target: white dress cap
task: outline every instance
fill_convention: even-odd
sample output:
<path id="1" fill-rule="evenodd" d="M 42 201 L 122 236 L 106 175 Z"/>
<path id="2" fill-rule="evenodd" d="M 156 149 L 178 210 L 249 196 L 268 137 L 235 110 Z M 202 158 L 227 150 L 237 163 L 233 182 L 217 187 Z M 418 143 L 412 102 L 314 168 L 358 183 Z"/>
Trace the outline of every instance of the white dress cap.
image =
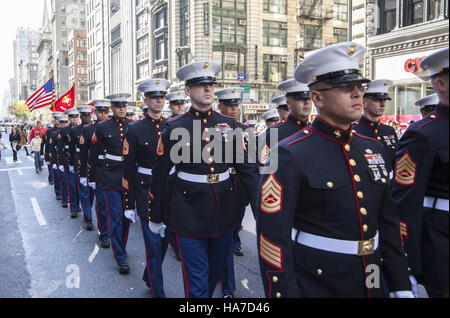
<path id="1" fill-rule="evenodd" d="M 421 66 L 425 71 L 429 72 L 430 76 L 433 78 L 448 71 L 449 67 L 449 48 L 447 47 L 436 52 L 431 54 L 427 57 L 422 60 Z"/>

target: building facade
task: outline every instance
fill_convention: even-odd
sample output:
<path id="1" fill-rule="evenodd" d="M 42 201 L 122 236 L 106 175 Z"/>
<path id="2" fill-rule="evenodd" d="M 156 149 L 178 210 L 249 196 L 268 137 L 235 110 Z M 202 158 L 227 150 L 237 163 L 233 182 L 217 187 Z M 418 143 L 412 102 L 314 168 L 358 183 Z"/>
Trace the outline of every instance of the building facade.
<path id="1" fill-rule="evenodd" d="M 88 103 L 88 91 L 87 87 L 88 79 L 87 56 L 87 43 L 86 30 L 72 30 L 69 35 L 68 51 L 69 63 L 69 82 L 75 84 L 75 104 L 76 106 Z"/>
<path id="2" fill-rule="evenodd" d="M 366 75 L 372 79 L 390 79 L 395 82 L 390 92 L 392 99 L 388 104 L 385 120 L 390 119 L 405 123 L 409 120 L 417 120 L 421 118 L 419 109 L 414 106 L 415 101 L 434 92 L 430 82 L 420 78 L 421 72 L 420 63 L 423 58 L 436 51 L 449 45 L 448 0 L 440 0 L 436 1 L 430 0 L 419 1 L 415 0 L 403 1 L 394 0 L 380 1 L 368 0 L 365 5 L 368 13 L 366 26 L 367 40 Z"/>
<path id="3" fill-rule="evenodd" d="M 61 96 L 71 89 L 73 83 L 70 82 L 69 77 L 70 70 L 69 67 L 69 36 L 72 30 L 86 30 L 86 0 L 52 0 L 51 14 L 52 30 L 52 51 L 53 71 L 55 83 L 55 89 L 57 97 Z"/>

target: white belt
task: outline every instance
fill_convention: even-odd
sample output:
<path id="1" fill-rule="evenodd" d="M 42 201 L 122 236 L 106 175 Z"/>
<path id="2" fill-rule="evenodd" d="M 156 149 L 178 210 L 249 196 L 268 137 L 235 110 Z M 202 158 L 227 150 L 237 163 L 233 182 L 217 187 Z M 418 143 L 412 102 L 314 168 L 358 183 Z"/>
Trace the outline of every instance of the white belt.
<path id="1" fill-rule="evenodd" d="M 76 152 L 79 153 L 80 153 L 81 150 L 78 148 L 76 148 Z"/>
<path id="2" fill-rule="evenodd" d="M 199 175 L 187 173 L 180 171 L 178 174 L 178 178 L 179 178 L 186 181 L 198 183 L 215 184 L 228 180 L 230 176 L 230 173 L 231 172 L 227 171 L 221 174 Z"/>
<path id="3" fill-rule="evenodd" d="M 105 156 L 103 155 L 99 155 L 98 158 L 98 160 L 104 160 L 105 158 Z"/>
<path id="4" fill-rule="evenodd" d="M 425 197 L 424 200 L 424 204 L 423 202 L 424 207 L 430 208 L 434 208 L 438 210 L 449 212 L 449 200 L 447 199 L 443 199 L 431 197 Z"/>
<path id="5" fill-rule="evenodd" d="M 390 180 L 394 180 L 394 171 L 391 171 L 389 175 L 390 176 Z"/>
<path id="6" fill-rule="evenodd" d="M 173 167 L 170 172 L 169 175 L 173 175 L 176 171 L 176 167 Z"/>
<path id="7" fill-rule="evenodd" d="M 69 149 L 69 146 L 67 145 L 64 146 L 65 149 Z"/>
<path id="8" fill-rule="evenodd" d="M 152 169 L 143 168 L 139 167 L 138 169 L 138 173 L 150 176 L 152 176 Z"/>
<path id="9" fill-rule="evenodd" d="M 379 243 L 379 233 L 377 232 L 376 236 L 372 239 L 365 241 L 351 241 L 336 239 L 329 238 L 315 235 L 304 232 L 300 232 L 294 228 L 292 231 L 292 240 L 297 243 L 303 245 L 313 248 L 330 252 L 353 255 L 364 256 L 373 254 L 377 250 Z"/>
<path id="10" fill-rule="evenodd" d="M 108 154 L 106 154 L 105 157 L 105 159 L 113 160 L 114 161 L 118 161 L 122 162 L 123 161 L 123 157 L 121 156 L 116 156 Z"/>

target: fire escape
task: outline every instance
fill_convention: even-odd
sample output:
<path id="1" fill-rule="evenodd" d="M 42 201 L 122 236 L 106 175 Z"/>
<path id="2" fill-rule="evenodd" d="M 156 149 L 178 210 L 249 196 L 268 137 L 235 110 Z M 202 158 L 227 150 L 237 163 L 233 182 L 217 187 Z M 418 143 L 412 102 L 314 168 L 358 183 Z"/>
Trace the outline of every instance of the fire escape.
<path id="1" fill-rule="evenodd" d="M 297 47 L 295 51 L 295 60 L 297 64 L 303 60 L 306 52 L 318 49 L 326 45 L 321 41 L 319 46 L 316 44 L 316 40 L 322 40 L 322 32 L 323 28 L 327 22 L 333 19 L 334 8 L 333 4 L 327 5 L 323 3 L 323 0 L 298 0 L 297 7 L 297 21 L 300 26 L 300 32 L 297 41 Z"/>

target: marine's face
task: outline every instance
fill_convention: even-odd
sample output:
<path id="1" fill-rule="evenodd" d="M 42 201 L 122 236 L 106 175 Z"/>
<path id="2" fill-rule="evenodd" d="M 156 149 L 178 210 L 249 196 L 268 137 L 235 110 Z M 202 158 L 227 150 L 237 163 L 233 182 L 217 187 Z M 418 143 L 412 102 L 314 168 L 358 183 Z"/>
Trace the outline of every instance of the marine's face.
<path id="1" fill-rule="evenodd" d="M 210 108 L 214 100 L 214 94 L 215 96 L 214 88 L 214 84 L 204 84 L 202 85 L 194 85 L 189 87 L 187 86 L 185 90 L 186 96 L 190 96 L 192 104 L 201 110 Z"/>
<path id="2" fill-rule="evenodd" d="M 112 106 L 113 116 L 119 119 L 125 119 L 126 117 L 127 110 L 127 106 Z"/>
<path id="3" fill-rule="evenodd" d="M 312 103 L 311 99 L 300 99 L 288 98 L 287 101 L 290 112 L 294 117 L 304 121 L 307 121 L 312 111 Z"/>
<path id="4" fill-rule="evenodd" d="M 386 100 L 376 100 L 369 98 L 364 98 L 364 112 L 372 117 L 380 117 L 384 115 L 386 108 Z"/>
<path id="5" fill-rule="evenodd" d="M 177 116 L 181 115 L 185 113 L 185 104 L 171 104 L 170 107 L 173 116 Z"/>
<path id="6" fill-rule="evenodd" d="M 107 110 L 96 110 L 96 115 L 99 122 L 104 121 L 107 119 L 108 119 L 109 113 L 111 111 Z"/>
<path id="7" fill-rule="evenodd" d="M 229 106 L 221 103 L 219 106 L 219 109 L 222 114 L 238 119 L 239 117 L 239 106 L 238 104 Z"/>
<path id="8" fill-rule="evenodd" d="M 363 97 L 365 90 L 361 88 L 359 82 L 349 83 L 339 86 L 321 82 L 314 86 L 311 94 L 312 100 L 316 106 L 321 116 L 325 119 L 339 127 L 345 126 L 347 130 L 347 126 L 361 118 L 363 109 Z"/>
<path id="9" fill-rule="evenodd" d="M 160 113 L 163 111 L 165 104 L 165 98 L 163 97 L 146 97 L 145 100 L 146 105 L 150 108 L 148 109 L 155 113 Z"/>

